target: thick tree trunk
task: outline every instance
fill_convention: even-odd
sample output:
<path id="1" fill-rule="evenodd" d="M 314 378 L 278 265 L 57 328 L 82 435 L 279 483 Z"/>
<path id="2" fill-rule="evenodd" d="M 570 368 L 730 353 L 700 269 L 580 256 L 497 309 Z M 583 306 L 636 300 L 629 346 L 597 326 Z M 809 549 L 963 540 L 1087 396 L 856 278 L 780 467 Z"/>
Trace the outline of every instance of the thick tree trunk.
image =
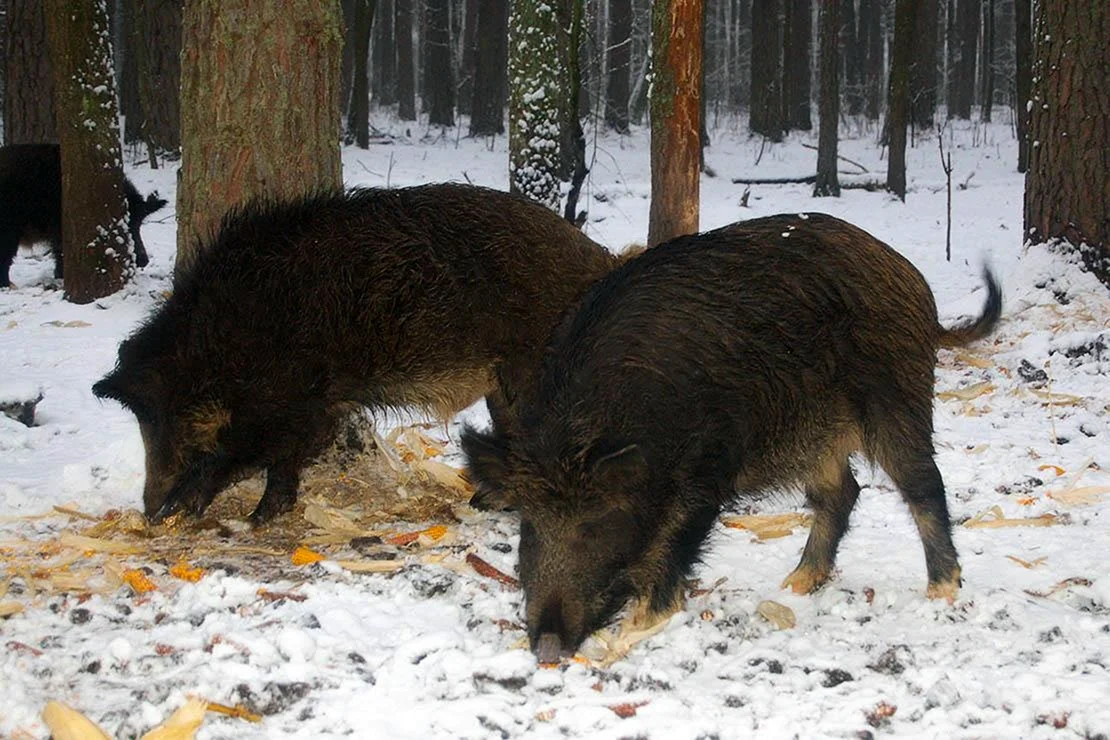
<path id="1" fill-rule="evenodd" d="M 820 81 L 819 130 L 817 169 L 814 191 L 814 197 L 834 196 L 839 198 L 840 192 L 837 167 L 839 108 L 839 41 L 840 21 L 838 17 L 840 0 L 822 0 L 819 6 Z M 846 0 L 847 5 L 853 0 Z"/>
<path id="2" fill-rule="evenodd" d="M 784 0 L 784 20 L 783 87 L 784 119 L 785 128 L 789 130 L 808 130 L 812 129 L 810 94 L 812 15 L 810 0 Z"/>
<path id="3" fill-rule="evenodd" d="M 883 71 L 883 42 L 881 22 L 882 8 L 881 0 L 860 0 L 860 19 L 861 27 L 866 26 L 866 60 L 865 67 L 866 89 L 866 100 L 865 115 L 872 120 L 878 120 L 881 108 Z"/>
<path id="4" fill-rule="evenodd" d="M 958 43 L 958 55 L 955 68 L 955 93 L 954 110 L 950 109 L 949 116 L 963 119 L 970 119 L 972 106 L 974 102 L 976 74 L 976 55 L 978 46 L 980 7 L 980 0 L 958 0 L 956 12 L 956 23 Z"/>
<path id="5" fill-rule="evenodd" d="M 559 174 L 561 164 L 560 149 L 566 73 L 563 63 L 564 56 L 559 41 L 559 16 L 553 4 L 539 0 L 510 0 L 509 33 L 509 136 L 510 154 L 509 171 L 510 191 L 521 194 L 557 211 L 560 199 Z"/>
<path id="6" fill-rule="evenodd" d="M 629 133 L 629 104 L 631 69 L 632 3 L 628 0 L 609 0 L 608 54 L 605 122 L 612 129 L 620 133 Z"/>
<path id="7" fill-rule="evenodd" d="M 218 3 L 187 2 L 184 15 L 182 67 L 182 155 L 177 204 L 178 237 L 177 270 L 187 270 L 200 246 L 213 236 L 225 211 L 255 197 L 292 198 L 320 188 L 337 188 L 342 186 L 339 147 L 338 93 L 342 38 L 339 4 L 305 0 L 284 0 L 281 5 L 261 0 L 222 0 Z"/>
<path id="8" fill-rule="evenodd" d="M 780 0 L 752 0 L 751 12 L 752 19 L 751 97 L 750 130 L 773 141 L 781 141 L 783 136 L 782 105 L 782 80 L 781 59 L 782 39 L 780 19 Z"/>
<path id="9" fill-rule="evenodd" d="M 1110 123 L 1110 76 L 1106 62 L 1106 42 L 1110 35 L 1110 7 L 1105 3 L 1079 3 L 1072 0 L 1038 0 L 1033 49 L 1030 130 L 1031 146 L 1028 172 L 1025 179 L 1024 221 L 1026 238 L 1034 244 L 1062 239 L 1075 246 L 1086 245 L 1082 252 L 1088 264 L 1106 285 L 1110 286 L 1110 221 L 1107 210 L 1110 199 Z"/>
<path id="10" fill-rule="evenodd" d="M 416 119 L 414 82 L 415 82 L 414 57 L 412 35 L 412 0 L 394 0 L 395 8 L 395 40 L 397 47 L 397 79 L 398 117 L 405 121 L 411 121 Z"/>
<path id="11" fill-rule="evenodd" d="M 138 68 L 138 79 L 143 122 L 142 139 L 156 152 L 176 152 L 180 147 L 180 105 L 182 6 L 181 0 L 133 0 L 135 4 L 134 15 L 136 37 L 131 44 Z"/>
<path id="12" fill-rule="evenodd" d="M 917 130 L 924 131 L 932 130 L 936 108 L 938 11 L 937 0 L 916 0 L 916 9 L 913 45 L 909 83 L 910 109 L 910 119 Z"/>
<path id="13" fill-rule="evenodd" d="M 475 80 L 471 110 L 470 136 L 496 135 L 504 133 L 504 112 L 506 103 L 508 51 L 507 47 L 508 31 L 508 0 L 478 0 L 475 65 Z"/>
<path id="14" fill-rule="evenodd" d="M 375 7 L 375 0 L 354 0 L 354 23 L 348 34 L 353 51 L 352 93 L 347 119 L 347 131 L 348 143 L 353 140 L 360 148 L 366 149 L 369 145 L 369 50 Z"/>
<path id="15" fill-rule="evenodd" d="M 429 125 L 454 126 L 454 83 L 452 68 L 448 0 L 427 0 L 425 24 L 426 32 L 423 42 L 424 54 L 423 85 L 424 105 L 429 117 Z"/>
<path id="16" fill-rule="evenodd" d="M 52 143 L 58 141 L 54 101 L 54 81 L 46 34 L 46 23 L 42 0 L 7 0 L 7 10 L 5 84 L 3 106 L 4 144 L 37 143 Z"/>
<path id="17" fill-rule="evenodd" d="M 980 66 L 982 85 L 982 89 L 980 97 L 981 105 L 981 119 L 985 122 L 990 122 L 992 117 L 994 86 L 994 4 L 993 0 L 984 0 L 982 22 L 982 41 L 981 58 L 982 62 Z"/>
<path id="18" fill-rule="evenodd" d="M 894 37 L 891 46 L 891 63 L 889 79 L 887 131 L 889 138 L 889 151 L 887 181 L 887 188 L 904 201 L 906 193 L 906 178 L 905 155 L 909 109 L 909 83 L 910 61 L 913 45 L 916 0 L 896 0 Z"/>
<path id="19" fill-rule="evenodd" d="M 651 158 L 652 190 L 649 219 L 648 244 L 652 246 L 678 236 L 697 232 L 699 224 L 700 170 L 699 114 L 702 70 L 702 0 L 666 0 L 652 4 L 653 78 L 651 96 Z"/>
<path id="20" fill-rule="evenodd" d="M 1031 8 L 1031 0 L 1014 0 L 1015 18 L 1015 109 L 1016 129 L 1019 149 L 1017 171 L 1023 173 L 1027 172 L 1030 145 L 1028 132 L 1030 111 L 1031 91 L 1032 39 Z"/>
<path id="21" fill-rule="evenodd" d="M 56 111 L 62 168 L 62 230 L 65 300 L 85 304 L 118 291 L 133 271 L 133 262 L 119 140 L 117 91 L 113 69 L 107 8 L 104 2 L 73 3 L 66 0 L 48 0 L 45 4 L 48 45 L 53 67 Z"/>

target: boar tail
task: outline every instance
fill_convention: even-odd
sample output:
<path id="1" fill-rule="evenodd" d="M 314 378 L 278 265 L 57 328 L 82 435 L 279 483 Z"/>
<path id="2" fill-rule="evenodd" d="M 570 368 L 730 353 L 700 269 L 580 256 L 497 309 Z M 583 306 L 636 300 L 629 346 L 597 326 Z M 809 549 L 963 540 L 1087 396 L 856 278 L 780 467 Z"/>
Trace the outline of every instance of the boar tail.
<path id="1" fill-rule="evenodd" d="M 951 328 L 940 327 L 939 345 L 943 347 L 963 346 L 987 336 L 993 331 L 1001 315 L 1002 301 L 1001 289 L 996 279 L 989 269 L 984 268 L 983 277 L 987 285 L 988 294 L 980 316 L 975 319 Z"/>

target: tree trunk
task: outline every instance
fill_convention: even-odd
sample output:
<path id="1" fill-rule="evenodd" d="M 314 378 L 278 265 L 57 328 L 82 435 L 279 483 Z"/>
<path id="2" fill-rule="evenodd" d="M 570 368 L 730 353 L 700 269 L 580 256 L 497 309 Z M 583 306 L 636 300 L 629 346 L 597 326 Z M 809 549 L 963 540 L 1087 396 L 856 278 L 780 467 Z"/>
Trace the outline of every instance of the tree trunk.
<path id="1" fill-rule="evenodd" d="M 374 94 L 377 104 L 381 106 L 390 106 L 397 102 L 396 85 L 396 50 L 394 36 L 394 13 L 392 0 L 378 0 L 374 13 L 377 21 L 374 25 L 373 42 L 374 77 L 375 81 Z"/>
<path id="2" fill-rule="evenodd" d="M 883 71 L 883 41 L 881 21 L 882 9 L 882 0 L 860 0 L 860 22 L 862 27 L 866 23 L 866 64 L 865 68 L 866 86 L 866 101 L 865 114 L 869 120 L 878 120 L 881 107 Z"/>
<path id="3" fill-rule="evenodd" d="M 864 53 L 860 44 L 861 34 L 858 30 L 854 0 L 845 0 L 839 3 L 841 22 L 841 40 L 839 44 L 844 68 L 837 76 L 844 81 L 844 92 L 847 111 L 849 115 L 859 115 L 863 106 L 863 99 L 861 94 L 860 65 L 860 58 Z"/>
<path id="4" fill-rule="evenodd" d="M 605 121 L 612 130 L 622 133 L 629 133 L 629 104 L 631 68 L 632 0 L 610 0 L 609 7 L 607 85 L 606 94 Z"/>
<path id="5" fill-rule="evenodd" d="M 354 23 L 348 34 L 353 51 L 352 91 L 347 121 L 347 131 L 348 143 L 353 140 L 360 148 L 366 149 L 369 145 L 369 47 L 375 9 L 375 0 L 354 0 Z"/>
<path id="6" fill-rule="evenodd" d="M 426 33 L 423 42 L 424 51 L 423 90 L 425 108 L 429 116 L 429 125 L 454 126 L 454 85 L 452 70 L 448 0 L 427 0 L 425 21 Z"/>
<path id="7" fill-rule="evenodd" d="M 702 0 L 658 0 L 652 4 L 652 37 L 653 61 L 651 101 L 651 160 L 652 190 L 649 219 L 648 242 L 650 247 L 678 236 L 697 232 L 699 224 L 699 162 L 700 154 L 699 131 L 699 104 L 702 70 Z"/>
<path id="8" fill-rule="evenodd" d="M 138 68 L 138 77 L 143 123 L 142 138 L 155 152 L 174 153 L 180 148 L 180 107 L 182 4 L 179 0 L 134 0 L 135 37 L 131 44 Z"/>
<path id="9" fill-rule="evenodd" d="M 475 80 L 471 110 L 470 136 L 496 135 L 504 133 L 505 94 L 507 87 L 507 71 L 508 7 L 507 0 L 478 0 L 475 60 Z"/>
<path id="10" fill-rule="evenodd" d="M 889 139 L 889 150 L 887 188 L 904 201 L 906 192 L 905 154 L 909 108 L 908 100 L 910 63 L 913 45 L 916 0 L 896 0 L 894 37 L 891 46 L 891 64 L 889 78 L 887 128 Z"/>
<path id="11" fill-rule="evenodd" d="M 562 63 L 564 58 L 558 38 L 560 32 L 558 14 L 553 4 L 539 0 L 510 0 L 509 33 L 509 98 L 510 192 L 521 194 L 557 211 L 560 199 L 558 174 L 561 166 L 560 145 L 565 69 Z"/>
<path id="12" fill-rule="evenodd" d="M 397 79 L 398 117 L 406 122 L 416 120 L 414 80 L 415 81 L 412 33 L 412 0 L 394 0 L 395 8 L 395 41 L 397 48 Z"/>
<path id="13" fill-rule="evenodd" d="M 1032 38 L 1031 9 L 1031 0 L 1014 0 L 1015 20 L 1015 115 L 1018 144 L 1018 172 L 1023 173 L 1027 171 L 1029 156 L 1029 126 L 1031 90 Z"/>
<path id="14" fill-rule="evenodd" d="M 353 66 L 354 54 L 351 30 L 354 24 L 354 0 L 340 0 L 343 24 L 343 45 L 341 63 L 341 73 L 339 91 L 339 106 L 338 115 L 344 123 L 344 128 L 352 92 L 353 76 Z"/>
<path id="15" fill-rule="evenodd" d="M 58 141 L 54 104 L 54 81 L 46 35 L 46 23 L 42 0 L 7 0 L 6 56 L 5 83 L 3 104 L 4 144 L 37 143 L 53 143 Z"/>
<path id="16" fill-rule="evenodd" d="M 789 130 L 812 130 L 810 96 L 811 48 L 812 25 L 810 0 L 784 0 L 784 23 L 783 84 L 784 120 L 785 128 Z"/>
<path id="17" fill-rule="evenodd" d="M 782 120 L 782 94 L 780 0 L 752 0 L 751 10 L 752 20 L 751 95 L 750 130 L 776 142 L 782 140 L 784 126 Z"/>
<path id="18" fill-rule="evenodd" d="M 465 14 L 457 105 L 459 114 L 474 115 L 473 105 L 476 87 L 478 83 L 477 72 L 477 58 L 479 43 L 479 17 L 482 0 L 459 0 L 464 6 Z M 473 120 L 470 127 L 473 131 Z"/>
<path id="19" fill-rule="evenodd" d="M 820 81 L 819 134 L 817 168 L 814 197 L 834 196 L 839 198 L 840 192 L 837 167 L 839 108 L 839 42 L 840 22 L 838 16 L 840 0 L 822 0 L 819 6 Z M 846 4 L 851 4 L 853 0 L 846 0 Z"/>
<path id="20" fill-rule="evenodd" d="M 73 3 L 66 0 L 48 0 L 45 4 L 48 46 L 53 65 L 56 117 L 62 124 L 58 130 L 62 171 L 62 232 L 65 299 L 75 303 L 85 304 L 118 291 L 134 270 L 120 147 L 117 91 L 113 69 L 107 9 L 104 2 Z"/>
<path id="21" fill-rule="evenodd" d="M 954 76 L 955 100 L 950 103 L 949 116 L 967 120 L 971 115 L 971 111 L 974 101 L 976 74 L 976 53 L 978 45 L 980 0 L 958 0 L 955 17 L 958 43 L 958 55 L 955 61 Z"/>
<path id="22" fill-rule="evenodd" d="M 563 55 L 562 63 L 567 73 L 562 77 L 565 88 L 560 97 L 563 107 L 561 120 L 560 151 L 561 161 L 559 175 L 562 181 L 572 180 L 576 172 L 581 172 L 584 178 L 585 158 L 585 143 L 579 115 L 581 98 L 583 93 L 582 76 L 583 65 L 582 61 L 584 0 L 561 0 L 557 3 L 560 32 L 557 39 Z"/>
<path id="23" fill-rule="evenodd" d="M 1080 248 L 1086 262 L 1105 284 L 1110 287 L 1110 221 L 1107 217 L 1107 206 L 1110 202 L 1110 154 L 1110 103 L 1107 94 L 1110 84 L 1106 59 L 1106 41 L 1110 36 L 1110 5 L 1100 2 L 1080 3 L 1069 0 L 1038 0 L 1033 45 L 1030 132 L 1032 143 L 1025 183 L 1024 220 L 1026 239 L 1035 244 L 1061 239 Z"/>
<path id="24" fill-rule="evenodd" d="M 286 199 L 324 188 L 338 188 L 342 186 L 339 144 L 338 94 L 342 39 L 339 3 L 321 3 L 314 0 L 285 0 L 280 4 L 257 0 L 221 0 L 217 3 L 190 2 L 186 4 L 183 28 L 182 79 L 182 156 L 177 203 L 178 239 L 176 270 L 187 271 L 201 245 L 213 237 L 226 210 L 259 196 Z"/>
<path id="25" fill-rule="evenodd" d="M 914 27 L 914 36 L 909 80 L 910 118 L 916 129 L 923 131 L 932 130 L 936 108 L 938 11 L 937 0 L 916 0 L 916 11 Z"/>
<path id="26" fill-rule="evenodd" d="M 118 4 L 113 20 L 117 27 L 113 37 L 113 46 L 119 71 L 118 77 L 120 113 L 123 118 L 123 129 L 124 141 L 129 144 L 142 141 L 144 125 L 140 90 L 138 56 L 140 54 L 138 37 L 137 0 L 124 0 Z"/>
<path id="27" fill-rule="evenodd" d="M 982 23 L 983 31 L 982 35 L 981 66 L 982 89 L 981 96 L 981 121 L 990 122 L 992 117 L 994 86 L 994 0 L 984 0 Z"/>

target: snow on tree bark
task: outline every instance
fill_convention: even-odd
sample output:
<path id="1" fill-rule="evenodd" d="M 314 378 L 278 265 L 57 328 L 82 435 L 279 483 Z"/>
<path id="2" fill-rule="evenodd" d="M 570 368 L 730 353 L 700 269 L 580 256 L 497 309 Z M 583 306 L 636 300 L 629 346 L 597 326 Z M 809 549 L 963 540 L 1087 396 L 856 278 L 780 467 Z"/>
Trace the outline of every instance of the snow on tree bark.
<path id="1" fill-rule="evenodd" d="M 561 121 L 565 71 L 558 62 L 564 57 L 559 48 L 558 9 L 552 4 L 530 0 L 512 0 L 510 4 L 509 31 L 509 100 L 510 191 L 521 194 L 554 210 L 558 210 L 560 198 L 559 183 Z"/>
<path id="2" fill-rule="evenodd" d="M 77 3 L 60 0 L 47 0 L 45 7 L 48 43 L 53 66 L 56 114 L 62 166 L 63 237 L 65 299 L 75 303 L 87 303 L 118 291 L 134 270 L 121 158 L 117 89 L 112 64 L 111 33 L 105 0 Z"/>

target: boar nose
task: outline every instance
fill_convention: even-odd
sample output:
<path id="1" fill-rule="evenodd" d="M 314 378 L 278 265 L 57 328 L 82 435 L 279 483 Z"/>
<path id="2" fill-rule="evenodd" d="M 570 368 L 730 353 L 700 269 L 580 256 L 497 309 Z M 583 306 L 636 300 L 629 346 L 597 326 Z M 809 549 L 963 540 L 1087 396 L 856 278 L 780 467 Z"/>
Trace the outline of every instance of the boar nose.
<path id="1" fill-rule="evenodd" d="M 554 633 L 548 632 L 540 635 L 534 646 L 534 651 L 537 657 L 538 663 L 544 664 L 557 663 L 561 659 L 563 650 L 563 643 L 559 636 Z"/>

